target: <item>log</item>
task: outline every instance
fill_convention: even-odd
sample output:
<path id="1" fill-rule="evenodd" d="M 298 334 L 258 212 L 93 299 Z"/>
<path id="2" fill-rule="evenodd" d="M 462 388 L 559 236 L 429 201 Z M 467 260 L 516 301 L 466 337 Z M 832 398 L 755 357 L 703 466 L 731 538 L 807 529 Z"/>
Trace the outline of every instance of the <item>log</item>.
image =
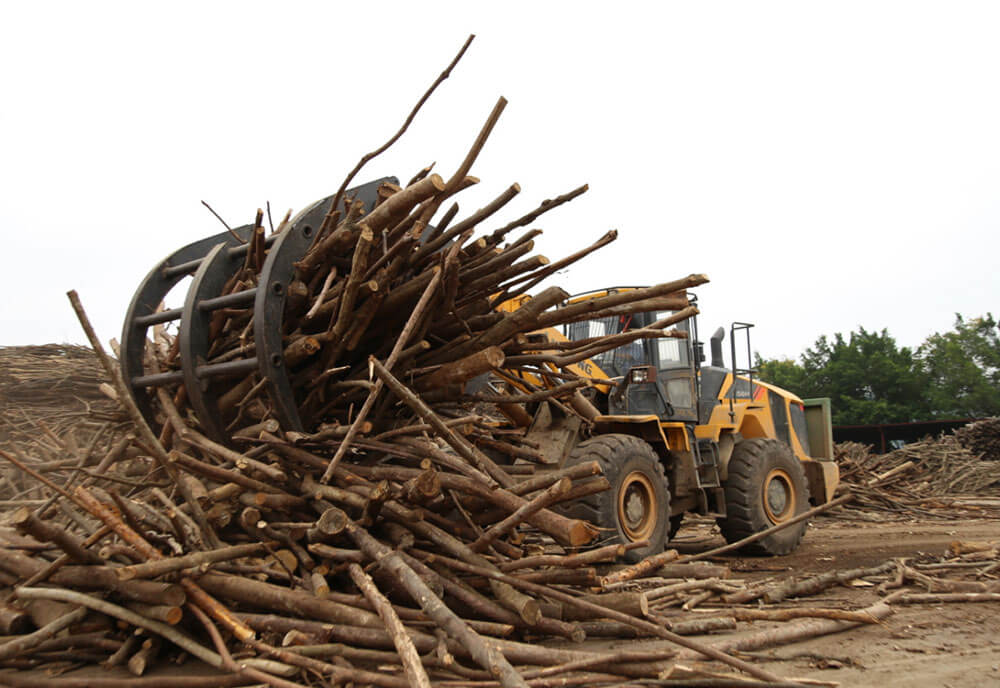
<path id="1" fill-rule="evenodd" d="M 22 609 L 4 604 L 0 606 L 0 634 L 7 635 L 22 635 L 28 633 L 32 625 L 31 617 Z"/>
<path id="2" fill-rule="evenodd" d="M 502 367 L 505 359 L 503 351 L 499 347 L 493 346 L 481 350 L 466 357 L 443 365 L 434 372 L 427 376 L 418 380 L 415 386 L 418 391 L 424 391 L 435 388 L 465 382 L 474 378 Z"/>
<path id="3" fill-rule="evenodd" d="M 136 676 L 142 676 L 145 672 L 151 662 L 154 661 L 161 647 L 161 642 L 157 636 L 153 636 L 143 641 L 139 650 L 128 660 L 127 665 L 129 671 Z"/>
<path id="4" fill-rule="evenodd" d="M 43 542 L 51 542 L 55 544 L 74 560 L 86 564 L 104 564 L 103 560 L 99 555 L 85 547 L 82 540 L 63 529 L 40 519 L 27 507 L 21 507 L 10 516 L 9 521 L 11 525 Z"/>
<path id="5" fill-rule="evenodd" d="M 501 653 L 484 641 L 447 607 L 441 602 L 399 555 L 380 543 L 363 529 L 354 524 L 349 524 L 346 532 L 363 551 L 393 577 L 436 624 L 464 646 L 475 661 L 499 681 L 504 688 L 516 687 L 526 688 L 527 684 Z"/>
<path id="6" fill-rule="evenodd" d="M 631 566 L 620 569 L 601 578 L 601 587 L 606 588 L 611 585 L 631 580 L 653 572 L 660 567 L 677 559 L 679 555 L 676 550 L 665 550 L 665 551 L 648 557 Z"/>
<path id="7" fill-rule="evenodd" d="M 764 630 L 739 639 L 713 645 L 714 648 L 725 652 L 749 651 L 801 641 L 806 639 L 835 633 L 855 627 L 860 624 L 855 622 L 826 619 L 816 619 Z M 892 607 L 880 602 L 861 611 L 871 619 L 867 623 L 876 623 L 892 614 Z M 683 651 L 677 657 L 678 662 L 699 658 L 697 652 Z"/>
<path id="8" fill-rule="evenodd" d="M 208 564 L 236 559 L 257 554 L 265 549 L 267 543 L 251 543 L 243 545 L 238 545 L 207 551 L 194 553 L 181 557 L 172 557 L 114 569 L 114 574 L 122 581 L 157 577 L 164 574 L 185 569 L 200 567 Z"/>
<path id="9" fill-rule="evenodd" d="M 896 567 L 896 562 L 887 562 L 879 566 L 831 572 L 799 581 L 791 580 L 764 590 L 761 595 L 766 603 L 774 603 L 779 602 L 789 597 L 797 597 L 815 594 L 831 586 L 857 579 L 882 574 L 891 570 Z"/>
<path id="10" fill-rule="evenodd" d="M 404 626 L 388 601 L 379 591 L 372 580 L 361 568 L 358 564 L 351 563 L 348 568 L 351 578 L 375 609 L 382 620 L 393 641 L 403 665 L 405 673 L 411 685 L 420 688 L 430 688 L 430 681 L 421 663 L 421 659 L 408 635 Z"/>
<path id="11" fill-rule="evenodd" d="M 64 566 L 50 574 L 46 579 L 55 584 L 73 588 L 108 590 L 127 599 L 152 604 L 184 605 L 186 599 L 186 592 L 176 584 L 148 581 L 120 581 L 111 567 L 103 566 Z M 24 555 L 10 550 L 0 550 L 0 568 L 25 580 L 25 585 L 46 568 L 42 563 Z"/>
<path id="12" fill-rule="evenodd" d="M 34 632 L 9 641 L 0 645 L 0 661 L 6 660 L 21 656 L 32 648 L 53 637 L 61 631 L 71 625 L 80 622 L 87 614 L 89 610 L 84 607 L 78 607 L 45 625 Z M 17 596 L 21 597 L 20 592 L 26 589 L 21 587 Z"/>
<path id="13" fill-rule="evenodd" d="M 564 477 L 510 514 L 507 518 L 495 524 L 488 529 L 469 546 L 474 551 L 483 551 L 495 540 L 505 535 L 531 516 L 554 503 L 570 489 L 572 482 L 569 478 Z"/>
<path id="14" fill-rule="evenodd" d="M 584 595 L 580 599 L 596 604 L 603 608 L 611 609 L 638 618 L 645 618 L 649 612 L 649 602 L 645 594 L 641 592 L 618 592 L 616 593 L 608 593 Z M 563 608 L 563 618 L 569 620 L 577 620 L 581 621 L 600 618 L 599 613 L 592 609 L 582 609 L 578 607 Z"/>
<path id="15" fill-rule="evenodd" d="M 980 592 L 978 593 L 907 593 L 893 599 L 893 602 L 897 602 L 905 604 L 929 604 L 963 602 L 995 602 L 1000 601 L 1000 592 Z"/>
<path id="16" fill-rule="evenodd" d="M 237 603 L 261 609 L 268 609 L 272 611 L 299 615 L 304 618 L 364 627 L 382 628 L 382 623 L 378 616 L 366 611 L 328 599 L 320 599 L 308 593 L 241 577 L 222 574 L 210 573 L 200 577 L 199 582 L 206 591 L 218 597 Z"/>

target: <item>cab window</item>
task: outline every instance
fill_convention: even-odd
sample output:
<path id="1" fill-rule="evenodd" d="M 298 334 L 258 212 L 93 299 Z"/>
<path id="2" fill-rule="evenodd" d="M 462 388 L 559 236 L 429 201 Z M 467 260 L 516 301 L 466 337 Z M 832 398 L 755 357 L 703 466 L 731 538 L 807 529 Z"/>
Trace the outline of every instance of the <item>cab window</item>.
<path id="1" fill-rule="evenodd" d="M 657 348 L 660 369 L 685 368 L 689 366 L 688 347 L 688 339 L 660 338 L 655 340 Z M 663 319 L 673 315 L 673 311 L 660 311 L 655 313 L 654 321 Z M 687 320 L 673 326 L 679 330 L 687 331 Z"/>

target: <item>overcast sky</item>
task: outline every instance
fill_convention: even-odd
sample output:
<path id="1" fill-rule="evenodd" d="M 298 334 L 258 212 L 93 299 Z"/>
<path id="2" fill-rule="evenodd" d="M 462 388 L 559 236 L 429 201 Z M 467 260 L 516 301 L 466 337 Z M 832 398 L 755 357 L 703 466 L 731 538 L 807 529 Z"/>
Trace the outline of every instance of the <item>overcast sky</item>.
<path id="1" fill-rule="evenodd" d="M 548 198 L 589 182 L 586 195 L 538 220 L 537 250 L 555 261 L 616 227 L 619 241 L 549 282 L 574 292 L 612 285 L 650 284 L 704 271 L 712 282 L 699 289 L 702 335 L 733 320 L 754 322 L 753 347 L 766 357 L 796 357 L 821 334 L 887 328 L 901 345 L 916 346 L 931 332 L 951 329 L 955 311 L 970 316 L 999 311 L 1000 139 L 1000 5 L 992 2 L 812 2 L 617 3 L 548 2 L 406 3 L 8 2 L 0 4 L 0 211 L 1 345 L 85 341 L 64 294 L 77 288 L 103 340 L 118 337 L 127 303 L 143 275 L 167 254 L 222 227 L 199 203 L 204 198 L 233 226 L 246 223 L 269 200 L 276 216 L 331 194 L 359 157 L 387 139 L 470 33 L 478 35 L 469 52 L 396 146 L 361 172 L 360 181 L 393 174 L 405 180 L 431 161 L 446 178 L 458 165 L 499 95 L 510 102 L 473 172 L 483 183 L 457 197 L 469 213 L 517 181 L 523 190 L 500 219 L 510 220 Z"/>

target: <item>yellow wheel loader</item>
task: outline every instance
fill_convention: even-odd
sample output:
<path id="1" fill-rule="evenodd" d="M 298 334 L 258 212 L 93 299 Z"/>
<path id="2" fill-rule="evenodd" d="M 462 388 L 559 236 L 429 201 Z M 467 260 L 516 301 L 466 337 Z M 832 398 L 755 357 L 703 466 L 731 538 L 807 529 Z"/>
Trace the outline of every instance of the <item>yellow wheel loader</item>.
<path id="1" fill-rule="evenodd" d="M 612 489 L 574 502 L 564 509 L 604 527 L 618 541 L 643 544 L 627 552 L 632 561 L 661 550 L 689 512 L 715 516 L 726 538 L 734 542 L 830 499 L 839 478 L 832 456 L 828 406 L 807 404 L 793 394 L 754 380 L 749 365 L 749 325 L 735 324 L 731 338 L 733 370 L 722 365 L 722 330 L 711 337 L 712 362 L 706 366 L 688 298 L 660 297 L 653 308 L 677 307 L 677 312 L 654 311 L 571 322 L 561 331 L 549 328 L 530 335 L 523 351 L 545 351 L 548 343 L 581 346 L 581 340 L 623 333 L 618 341 L 635 340 L 563 368 L 594 383 L 588 400 L 576 392 L 571 411 L 555 400 L 538 404 L 532 415 L 518 404 L 507 405 L 515 424 L 528 427 L 528 438 L 549 468 L 598 460 Z M 126 317 L 120 351 L 121 372 L 142 415 L 155 422 L 154 388 L 183 383 L 187 402 L 205 434 L 220 444 L 230 439 L 221 388 L 212 381 L 255 374 L 271 406 L 267 410 L 285 431 L 306 431 L 289 372 L 285 316 L 299 265 L 328 214 L 330 198 L 305 210 L 282 231 L 266 237 L 250 224 L 184 246 L 152 269 L 137 289 Z M 220 314 L 253 308 L 243 334 L 253 331 L 252 345 L 233 350 L 243 358 L 214 357 Z M 178 323 L 178 335 L 170 349 L 180 368 L 166 371 L 146 369 L 147 330 Z M 806 526 L 802 522 L 756 542 L 748 551 L 780 555 L 796 547 Z M 556 365 L 544 378 L 508 366 L 495 374 L 524 391 L 554 386 L 563 378 Z M 226 292 L 248 258 L 252 239 L 258 258 L 267 254 L 255 279 L 244 288 Z M 384 183 L 395 186 L 398 180 L 389 177 L 347 191 L 367 208 L 374 208 Z M 642 328 L 653 330 L 672 320 L 687 337 L 634 339 L 625 333 Z M 162 310 L 159 306 L 176 285 L 189 279 L 183 307 Z M 589 293 L 570 299 L 587 318 L 589 301 L 623 289 Z M 736 366 L 735 334 L 746 336 L 746 368 Z M 498 308 L 512 311 L 529 296 L 521 295 Z"/>
<path id="2" fill-rule="evenodd" d="M 543 403 L 536 409 L 527 437 L 538 444 L 554 468 L 592 461 L 599 462 L 612 489 L 580 499 L 563 508 L 567 515 L 591 520 L 621 543 L 648 543 L 628 550 L 627 558 L 633 562 L 663 550 L 680 526 L 686 512 L 715 517 L 726 540 L 732 543 L 789 519 L 831 499 L 838 482 L 838 469 L 833 460 L 828 399 L 805 402 L 793 393 L 754 379 L 750 365 L 750 323 L 733 323 L 730 335 L 732 368 L 723 366 L 724 329 L 720 328 L 710 338 L 711 359 L 706 365 L 694 315 L 675 325 L 687 337 L 641 338 L 578 363 L 572 371 L 596 382 L 588 391 L 593 408 L 588 429 L 575 414 L 562 412 L 558 405 Z M 670 312 L 649 312 L 572 322 L 561 332 L 551 329 L 533 334 L 541 352 L 553 341 L 577 341 L 640 329 L 675 315 Z M 790 553 L 799 543 L 808 525 L 804 520 L 744 547 L 743 553 L 777 555 Z M 515 371 L 504 371 L 504 380 L 536 387 L 547 382 Z M 736 339 L 745 340 L 746 367 L 738 367 Z M 603 290 L 574 297 L 570 303 L 604 296 L 617 290 Z"/>

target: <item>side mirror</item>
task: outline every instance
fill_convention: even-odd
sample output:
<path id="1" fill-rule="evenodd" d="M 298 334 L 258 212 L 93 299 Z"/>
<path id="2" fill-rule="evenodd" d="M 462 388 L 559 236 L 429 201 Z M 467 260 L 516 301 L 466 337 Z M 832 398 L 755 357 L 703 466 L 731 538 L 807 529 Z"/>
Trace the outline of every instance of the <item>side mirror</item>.
<path id="1" fill-rule="evenodd" d="M 704 343 L 700 341 L 697 341 L 693 343 L 694 349 L 694 354 L 696 359 L 699 363 L 703 363 L 706 359 L 704 351 Z"/>

